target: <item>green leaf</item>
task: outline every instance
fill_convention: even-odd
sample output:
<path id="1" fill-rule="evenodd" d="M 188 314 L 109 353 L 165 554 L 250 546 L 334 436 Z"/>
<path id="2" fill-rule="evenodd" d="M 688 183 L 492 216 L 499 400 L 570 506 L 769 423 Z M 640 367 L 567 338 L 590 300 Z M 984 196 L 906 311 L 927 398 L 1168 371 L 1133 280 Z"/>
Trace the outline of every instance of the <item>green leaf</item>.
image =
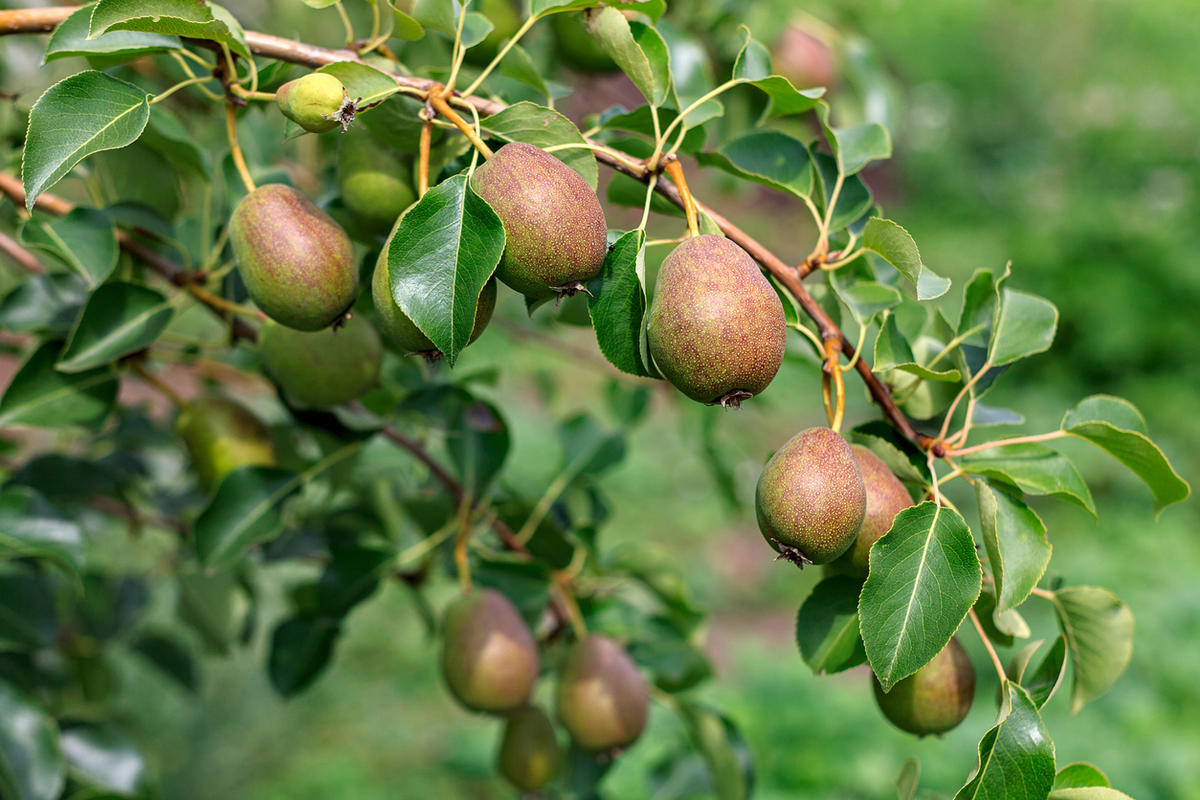
<path id="1" fill-rule="evenodd" d="M 781 132 L 770 130 L 758 130 L 735 139 L 722 146 L 719 151 L 697 154 L 698 161 L 704 165 L 717 167 L 730 174 L 803 198 L 812 197 L 814 179 L 811 156 L 807 146 L 801 141 Z"/>
<path id="2" fill-rule="evenodd" d="M 1074 681 L 1072 696 L 1072 713 L 1077 712 L 1083 705 L 1107 691 L 1123 673 L 1132 656 L 1134 620 L 1131 610 L 1107 589 L 1089 586 L 1077 586 L 1055 590 L 1053 600 L 1072 658 Z"/>
<path id="3" fill-rule="evenodd" d="M 1058 321 L 1058 310 L 1052 303 L 1038 296 L 1005 288 L 999 293 L 1001 297 L 989 347 L 989 358 L 993 366 L 1001 366 L 1049 349 L 1054 339 Z"/>
<path id="4" fill-rule="evenodd" d="M 831 274 L 831 285 L 858 325 L 869 325 L 880 313 L 893 308 L 901 303 L 903 297 L 898 290 L 891 286 L 873 281 L 855 280 L 847 285 L 837 278 L 839 270 Z"/>
<path id="5" fill-rule="evenodd" d="M 1005 485 L 986 481 L 977 481 L 975 486 L 979 508 L 983 541 L 996 587 L 997 600 L 995 614 L 1019 607 L 1024 602 L 1043 575 L 1050 561 L 1052 548 L 1046 537 L 1045 525 L 1034 511 L 1027 506 L 1019 494 Z"/>
<path id="6" fill-rule="evenodd" d="M 859 600 L 860 627 L 867 656 L 884 692 L 931 660 L 947 643 L 978 598 L 981 588 L 981 569 L 970 530 L 957 512 L 929 501 L 897 513 L 890 530 L 871 547 L 869 576 L 864 585 Z"/>
<path id="7" fill-rule="evenodd" d="M 48 333 L 56 338 L 65 336 L 71 328 L 86 297 L 86 288 L 82 281 L 72 273 L 52 272 L 44 275 L 29 276 L 0 301 L 0 327 L 12 333 Z"/>
<path id="8" fill-rule="evenodd" d="M 94 292 L 86 304 L 57 364 L 57 369 L 69 373 L 78 373 L 112 362 L 121 357 L 146 348 L 154 342 L 171 321 L 174 313 L 174 302 L 156 291 L 140 285 L 119 282 L 106 284 Z"/>
<path id="9" fill-rule="evenodd" d="M 646 309 L 644 230 L 635 230 L 622 235 L 609 249 L 601 273 L 589 283 L 588 309 L 600 350 L 611 363 L 623 372 L 644 377 L 650 376 L 644 321 Z"/>
<path id="10" fill-rule="evenodd" d="M 32 489 L 21 487 L 9 487 L 0 494 L 0 560 L 14 558 L 32 558 L 48 560 L 67 574 L 78 579 L 84 566 L 84 543 L 82 531 L 77 523 L 63 516 Z"/>
<path id="11" fill-rule="evenodd" d="M 63 79 L 46 90 L 31 108 L 22 164 L 22 173 L 27 209 L 32 209 L 37 196 L 56 183 L 83 159 L 94 153 L 123 147 L 137 140 L 149 120 L 149 95 L 137 86 L 97 71 L 84 71 Z"/>
<path id="12" fill-rule="evenodd" d="M 505 245 L 504 226 L 492 208 L 469 187 L 466 175 L 453 176 L 427 192 L 403 217 L 388 247 L 388 266 L 393 296 L 402 310 L 445 356 L 448 365 L 452 366 L 471 336 L 480 292 L 498 264 Z"/>
<path id="13" fill-rule="evenodd" d="M 28 247 L 51 254 L 84 280 L 89 289 L 94 289 L 105 281 L 117 264 L 118 248 L 115 229 L 107 213 L 94 209 L 79 206 L 61 218 L 36 211 L 22 226 L 18 235 L 19 240 Z"/>
<path id="14" fill-rule="evenodd" d="M 649 102 L 657 106 L 664 101 L 669 84 L 659 87 L 656 83 L 656 71 L 651 65 L 647 54 L 635 39 L 629 22 L 619 10 L 609 7 L 596 14 L 591 23 L 591 30 L 605 50 Z"/>
<path id="15" fill-rule="evenodd" d="M 9 800 L 57 800 L 65 783 L 65 764 L 59 744 L 57 727 L 53 719 L 6 681 L 0 679 L 0 795 Z"/>
<path id="16" fill-rule="evenodd" d="M 85 6 L 75 11 L 55 29 L 48 41 L 44 57 L 44 63 L 67 57 L 78 56 L 124 56 L 135 57 L 149 53 L 180 49 L 182 45 L 177 37 L 153 33 L 144 33 L 128 31 L 116 31 L 89 39 L 92 8 Z"/>
<path id="17" fill-rule="evenodd" d="M 955 796 L 955 800 L 1011 800 L 1018 798 L 1044 798 L 1049 791 L 1054 779 L 1054 747 L 1041 716 L 1024 689 L 1007 682 L 1004 686 L 1004 708 L 999 722 L 984 735 L 978 746 L 979 759 L 977 772 Z"/>
<path id="18" fill-rule="evenodd" d="M 231 643 L 237 635 L 240 617 L 240 591 L 235 576 L 231 570 L 219 570 L 195 571 L 185 568 L 178 573 L 178 612 L 183 621 L 192 627 L 211 651 L 218 654 L 227 654 Z"/>
<path id="19" fill-rule="evenodd" d="M 585 144 L 586 140 L 572 122 L 560 113 L 552 109 L 529 102 L 519 102 L 494 115 L 483 119 L 480 124 L 484 132 L 502 140 L 524 142 L 542 148 L 563 144 Z M 585 148 L 569 148 L 551 153 L 580 174 L 594 190 L 598 182 L 598 169 L 593 152 Z"/>
<path id="20" fill-rule="evenodd" d="M 60 737 L 60 744 L 73 779 L 91 787 L 125 797 L 140 796 L 150 788 L 149 774 L 146 762 L 133 741 L 113 726 L 81 725 L 64 730 Z"/>
<path id="21" fill-rule="evenodd" d="M 174 114 L 160 104 L 152 107 L 149 123 L 142 136 L 141 142 L 167 158 L 175 164 L 194 173 L 198 177 L 207 180 L 213 171 L 207 153 L 196 145 L 194 131 L 189 131 Z"/>
<path id="22" fill-rule="evenodd" d="M 43 427 L 89 426 L 97 424 L 107 417 L 114 407 L 118 385 L 115 375 L 110 366 L 67 375 L 54 369 L 61 345 L 57 342 L 47 342 L 34 351 L 22 365 L 0 399 L 0 427 L 19 424 Z"/>
<path id="23" fill-rule="evenodd" d="M 895 781 L 898 794 L 898 800 L 913 800 L 918 789 L 921 770 L 920 761 L 915 758 L 910 758 L 905 761 Z"/>
<path id="24" fill-rule="evenodd" d="M 959 463 L 967 474 L 980 475 L 1010 483 L 1026 494 L 1054 497 L 1075 504 L 1096 516 L 1094 501 L 1086 484 L 1073 463 L 1053 449 L 1037 443 L 993 447 L 969 456 L 964 456 Z"/>
<path id="25" fill-rule="evenodd" d="M 686 701 L 679 701 L 678 712 L 696 749 L 703 758 L 712 784 L 714 795 L 719 800 L 744 800 L 749 797 L 752 784 L 751 777 L 739 756 L 741 737 L 733 723 L 722 713 L 702 705 Z"/>
<path id="26" fill-rule="evenodd" d="M 132 644 L 132 649 L 165 675 L 190 692 L 196 692 L 199 686 L 196 664 L 190 652 L 171 635 L 150 632 L 140 634 Z"/>
<path id="27" fill-rule="evenodd" d="M 527 51 L 519 45 L 513 45 L 499 67 L 499 73 L 529 86 L 549 100 L 554 94 L 546 82 L 539 69 Z"/>
<path id="28" fill-rule="evenodd" d="M 112 31 L 136 31 L 207 40 L 223 44 L 248 61 L 252 60 L 241 26 L 226 9 L 213 3 L 194 0 L 101 0 L 93 7 L 90 26 L 90 36 L 97 36 Z"/>
<path id="29" fill-rule="evenodd" d="M 1049 794 L 1048 800 L 1134 800 L 1128 795 L 1112 788 L 1096 786 L 1097 787 L 1085 787 L 1056 789 Z"/>
<path id="30" fill-rule="evenodd" d="M 274 538 L 282 531 L 284 522 L 280 509 L 282 502 L 300 489 L 301 477 L 293 473 L 270 467 L 244 467 L 230 473 L 222 480 L 212 500 L 196 520 L 193 530 L 196 550 L 201 563 L 207 567 L 218 568 L 234 564 L 254 545 Z"/>
<path id="31" fill-rule="evenodd" d="M 1054 642 L 1038 668 L 1027 678 L 1022 674 L 1018 682 L 1027 690 L 1036 707 L 1040 710 L 1051 699 L 1065 678 L 1067 661 L 1067 638 L 1061 634 Z"/>
<path id="32" fill-rule="evenodd" d="M 1086 440 L 1108 452 L 1143 480 L 1154 494 L 1156 515 L 1169 505 L 1186 499 L 1191 493 L 1190 485 L 1178 475 L 1160 449 L 1148 438 L 1144 419 L 1134 406 L 1121 398 L 1104 395 L 1095 395 L 1080 402 L 1064 416 L 1061 427 L 1066 433 Z"/>
<path id="33" fill-rule="evenodd" d="M 837 164 L 840 173 L 847 176 L 857 173 L 871 161 L 890 158 L 892 153 L 892 143 L 886 127 L 876 122 L 841 128 L 831 126 L 829 122 L 830 108 L 827 103 L 821 102 L 816 105 L 817 116 Z"/>
<path id="34" fill-rule="evenodd" d="M 866 662 L 866 657 L 859 631 L 858 600 L 861 583 L 852 577 L 835 575 L 826 578 L 816 585 L 799 609 L 796 624 L 796 638 L 802 657 L 815 674 L 840 672 Z"/>
<path id="35" fill-rule="evenodd" d="M 889 315 L 880 326 L 875 343 L 873 369 L 877 371 L 896 370 L 914 375 L 923 379 L 957 384 L 962 378 L 958 369 L 937 370 L 917 363 L 911 346 L 898 327 L 896 315 Z"/>
<path id="36" fill-rule="evenodd" d="M 1056 775 L 1052 790 L 1077 788 L 1098 787 L 1110 787 L 1110 781 L 1104 773 L 1092 764 L 1085 762 L 1075 762 L 1060 769 Z"/>
<path id="37" fill-rule="evenodd" d="M 1008 269 L 997 279 L 990 270 L 981 269 L 976 271 L 964 289 L 963 298 L 955 335 L 962 337 L 963 342 L 977 347 L 986 348 L 991 338 L 991 333 L 995 319 L 998 296 L 997 286 L 1008 277 Z"/>
<path id="38" fill-rule="evenodd" d="M 900 480 L 926 487 L 930 482 L 925 454 L 897 432 L 892 426 L 880 419 L 857 426 L 851 430 L 848 437 L 851 442 L 865 446 L 881 459 Z"/>
<path id="39" fill-rule="evenodd" d="M 942 296 L 950 287 L 950 280 L 936 275 L 924 265 L 914 240 L 907 230 L 891 220 L 875 217 L 868 219 L 862 234 L 863 247 L 879 255 L 914 285 L 919 300 L 930 300 Z"/>
<path id="40" fill-rule="evenodd" d="M 531 7 L 531 15 L 538 18 L 548 13 L 597 7 L 601 5 L 600 0 L 532 0 Z M 614 2 L 604 2 L 603 5 L 621 10 L 634 10 L 645 14 L 656 21 L 660 18 L 666 9 L 665 0 L 618 0 Z"/>
<path id="41" fill-rule="evenodd" d="M 344 85 L 349 96 L 353 100 L 361 99 L 361 105 L 379 102 L 396 93 L 398 86 L 395 80 L 383 71 L 362 63 L 346 61 L 329 64 L 321 67 L 316 71 L 333 75 Z"/>
<path id="42" fill-rule="evenodd" d="M 404 41 L 416 41 L 424 37 L 425 33 L 423 25 L 396 5 L 396 0 L 392 0 L 391 5 L 393 13 L 394 27 L 391 35 Z"/>
<path id="43" fill-rule="evenodd" d="M 291 697 L 306 688 L 324 671 L 333 653 L 333 648 L 341 628 L 335 620 L 323 617 L 294 616 L 280 622 L 273 631 L 268 662 L 268 674 L 273 688 L 283 697 Z"/>
<path id="44" fill-rule="evenodd" d="M 456 2 L 448 2 L 444 0 L 417 0 L 412 6 L 411 17 L 426 29 L 436 31 L 454 40 L 458 25 L 458 17 L 463 6 Z M 470 48 L 482 42 L 493 29 L 492 23 L 482 14 L 472 11 L 467 13 L 462 28 L 461 40 L 464 47 Z"/>
<path id="45" fill-rule="evenodd" d="M 836 232 L 860 221 L 863 215 L 871 211 L 874 203 L 869 189 L 859 176 L 851 175 L 844 178 L 830 222 L 830 232 Z M 835 159 L 826 153 L 813 153 L 816 178 L 815 187 L 818 196 L 813 199 L 821 213 L 825 214 L 827 201 L 837 181 L 838 171 Z M 918 284 L 918 297 L 925 299 L 922 285 Z"/>
<path id="46" fill-rule="evenodd" d="M 556 480 L 569 482 L 579 475 L 596 476 L 621 462 L 625 456 L 625 440 L 622 433 L 606 429 L 588 414 L 578 414 L 563 421 L 558 427 L 558 439 L 563 453 Z"/>
<path id="47" fill-rule="evenodd" d="M 745 40 L 735 60 L 732 77 L 740 83 L 747 83 L 756 87 L 768 95 L 769 101 L 763 117 L 788 115 L 805 112 L 815 107 L 825 92 L 825 88 L 812 88 L 797 90 L 786 78 L 770 73 L 770 57 L 766 47 L 752 38 L 744 26 Z"/>

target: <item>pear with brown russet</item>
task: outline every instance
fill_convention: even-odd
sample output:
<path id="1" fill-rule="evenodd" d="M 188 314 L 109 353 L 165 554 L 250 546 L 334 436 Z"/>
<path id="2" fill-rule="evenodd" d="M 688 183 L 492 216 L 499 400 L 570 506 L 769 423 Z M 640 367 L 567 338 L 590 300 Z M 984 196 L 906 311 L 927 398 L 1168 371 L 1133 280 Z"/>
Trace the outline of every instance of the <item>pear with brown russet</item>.
<path id="1" fill-rule="evenodd" d="M 500 592 L 490 589 L 474 589 L 455 600 L 446 611 L 443 628 L 442 673 L 450 693 L 466 708 L 479 712 L 504 713 L 522 707 L 527 703 L 539 671 L 538 649 L 532 633 L 513 604 Z"/>
<path id="2" fill-rule="evenodd" d="M 617 642 L 603 635 L 589 635 L 573 644 L 566 655 L 556 688 L 556 702 L 558 716 L 578 747 L 589 752 L 600 752 L 627 747 L 639 738 L 646 724 L 648 709 L 648 686 L 635 664 Z"/>
<path id="3" fill-rule="evenodd" d="M 866 496 L 866 507 L 863 523 L 853 545 L 833 564 L 843 572 L 865 578 L 869 570 L 869 556 L 872 545 L 886 534 L 890 529 L 897 513 L 913 505 L 912 499 L 905 487 L 880 458 L 867 448 L 858 444 L 850 446 L 862 474 Z"/>

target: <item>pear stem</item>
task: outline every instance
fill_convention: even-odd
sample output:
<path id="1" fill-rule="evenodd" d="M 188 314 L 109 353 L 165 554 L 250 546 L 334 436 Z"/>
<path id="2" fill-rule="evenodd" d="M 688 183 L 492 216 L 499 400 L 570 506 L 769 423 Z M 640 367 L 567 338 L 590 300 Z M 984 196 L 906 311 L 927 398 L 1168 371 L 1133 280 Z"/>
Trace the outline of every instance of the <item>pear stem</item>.
<path id="1" fill-rule="evenodd" d="M 256 188 L 238 141 L 236 126 L 236 109 L 231 101 L 226 106 L 226 132 L 235 166 L 248 192 L 254 192 Z"/>
<path id="2" fill-rule="evenodd" d="M 422 198 L 428 189 L 429 181 L 429 170 L 431 139 L 433 125 L 432 116 L 432 109 L 427 105 L 426 113 L 422 127 L 419 142 L 418 171 L 418 198 Z"/>
<path id="3" fill-rule="evenodd" d="M 839 432 L 843 420 L 845 407 L 845 397 L 844 376 L 839 361 L 842 344 L 839 336 L 827 336 L 824 340 L 825 363 L 823 367 L 822 380 L 823 396 L 830 427 L 834 432 Z"/>
<path id="4" fill-rule="evenodd" d="M 472 586 L 467 546 L 471 532 L 470 515 L 471 503 L 468 495 L 464 493 L 459 506 L 457 525 L 457 534 L 455 538 L 454 553 L 454 559 L 463 593 L 469 592 Z"/>
<path id="5" fill-rule="evenodd" d="M 968 613 L 990 657 L 998 675 L 1002 686 L 1008 679 L 1007 675 L 1000 660 L 977 615 L 973 607 Z"/>
<path id="6" fill-rule="evenodd" d="M 690 237 L 699 236 L 698 219 L 698 214 L 695 201 L 688 187 L 682 166 L 678 158 L 673 155 L 664 159 L 664 169 L 671 180 L 676 186 L 684 203 L 684 208 Z"/>
<path id="7" fill-rule="evenodd" d="M 178 409 L 185 409 L 188 404 L 180 394 L 151 372 L 140 361 L 133 361 L 129 364 L 132 370 L 142 381 L 156 390 L 169 400 Z"/>
<path id="8" fill-rule="evenodd" d="M 429 91 L 428 102 L 437 112 L 457 127 L 485 159 L 490 158 L 494 152 L 487 146 L 475 131 L 473 127 L 464 120 L 449 104 L 446 100 L 446 95 L 449 91 L 444 87 L 434 87 Z"/>
<path id="9" fill-rule="evenodd" d="M 265 323 L 269 318 L 264 312 L 243 306 L 216 295 L 195 284 L 188 284 L 185 289 L 195 298 L 213 309 L 217 309 L 241 316 L 247 316 Z"/>

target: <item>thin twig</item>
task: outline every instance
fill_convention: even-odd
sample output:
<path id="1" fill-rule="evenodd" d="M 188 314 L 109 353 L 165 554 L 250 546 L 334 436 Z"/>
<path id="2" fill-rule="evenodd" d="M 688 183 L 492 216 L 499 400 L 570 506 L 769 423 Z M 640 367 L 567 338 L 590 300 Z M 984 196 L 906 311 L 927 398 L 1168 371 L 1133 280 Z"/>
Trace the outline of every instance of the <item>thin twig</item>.
<path id="1" fill-rule="evenodd" d="M 665 160 L 664 170 L 675 185 L 682 199 L 688 227 L 689 235 L 694 237 L 699 235 L 698 216 L 695 201 L 688 187 L 682 165 L 677 157 L 673 156 Z"/>
<path id="2" fill-rule="evenodd" d="M 1069 434 L 1061 430 L 1051 431 L 1051 432 L 991 441 L 964 448 L 947 450 L 945 455 L 957 457 L 971 454 L 998 447 L 1047 441 L 1068 436 Z"/>
<path id="3" fill-rule="evenodd" d="M 27 272 L 37 275 L 42 275 L 46 273 L 45 267 L 41 264 L 33 253 L 21 245 L 15 240 L 2 232 L 0 232 L 0 251 L 4 252 L 12 260 Z"/>
<path id="4" fill-rule="evenodd" d="M 968 613 L 992 661 L 1002 685 L 1008 680 L 1005 670 L 973 607 Z"/>

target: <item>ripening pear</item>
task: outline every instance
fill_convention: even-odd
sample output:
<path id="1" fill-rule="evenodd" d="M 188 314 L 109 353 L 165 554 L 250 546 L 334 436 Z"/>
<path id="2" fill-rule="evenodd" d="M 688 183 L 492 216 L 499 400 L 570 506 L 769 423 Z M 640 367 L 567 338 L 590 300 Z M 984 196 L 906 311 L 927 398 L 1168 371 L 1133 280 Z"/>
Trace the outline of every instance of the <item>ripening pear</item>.
<path id="1" fill-rule="evenodd" d="M 498 771 L 514 786 L 525 792 L 536 792 L 552 781 L 562 769 L 563 755 L 551 721 L 540 708 L 531 705 L 518 709 L 507 716 L 497 760 Z"/>
<path id="2" fill-rule="evenodd" d="M 557 714 L 578 747 L 589 752 L 600 752 L 628 746 L 638 739 L 646 724 L 648 708 L 648 686 L 643 676 L 621 646 L 611 639 L 601 635 L 590 635 L 572 644 L 567 653 L 558 680 L 556 691 Z"/>
<path id="3" fill-rule="evenodd" d="M 863 523 L 853 545 L 837 560 L 836 565 L 848 573 L 865 578 L 868 574 L 870 547 L 888 532 L 897 513 L 913 505 L 912 499 L 905 487 L 877 455 L 862 445 L 850 445 L 861 472 L 866 493 L 866 508 Z"/>
<path id="4" fill-rule="evenodd" d="M 684 241 L 667 256 L 659 272 L 647 319 L 647 339 L 651 356 L 662 374 L 678 389 L 692 399 L 708 404 L 737 405 L 743 400 L 762 392 L 775 376 L 781 364 L 785 348 L 786 326 L 782 302 L 749 255 L 732 241 L 718 235 L 700 235 Z"/>
<path id="5" fill-rule="evenodd" d="M 208 491 L 214 489 L 225 475 L 243 466 L 271 466 L 277 462 L 269 430 L 252 412 L 228 397 L 213 394 L 197 397 L 186 404 L 176 421 L 176 429 L 184 441 L 203 488 Z"/>
<path id="6" fill-rule="evenodd" d="M 348 95 L 344 86 L 335 76 L 324 73 L 314 72 L 283 84 L 276 92 L 276 102 L 282 113 L 307 131 L 318 133 L 329 131 L 341 124 L 342 105 L 348 101 Z"/>
<path id="7" fill-rule="evenodd" d="M 496 272 L 500 280 L 515 290 L 533 299 L 551 298 L 558 292 L 571 293 L 600 272 L 607 253 L 606 222 L 597 194 L 576 171 L 540 148 L 522 142 L 511 142 L 503 146 L 473 173 L 472 186 L 477 194 L 489 203 L 503 223 L 508 242 Z"/>
<path id="8" fill-rule="evenodd" d="M 258 347 L 267 372 L 293 403 L 310 407 L 325 407 L 343 404 L 357 398 L 372 388 L 376 383 L 382 359 L 382 346 L 378 335 L 370 323 L 360 315 L 354 314 L 343 325 L 314 332 L 297 331 L 273 322 L 266 323 L 260 331 Z"/>
<path id="9" fill-rule="evenodd" d="M 281 184 L 267 184 L 246 195 L 235 208 L 230 221 L 230 242 L 242 278 L 254 302 L 269 316 L 280 324 L 302 331 L 315 331 L 329 326 L 353 304 L 358 292 L 358 271 L 349 237 L 337 223 L 299 191 Z"/>
<path id="10" fill-rule="evenodd" d="M 447 609 L 444 621 L 441 666 L 446 684 L 452 695 L 466 708 L 480 712 L 503 713 L 522 707 L 527 703 L 539 671 L 539 657 L 536 643 L 530 630 L 511 601 L 504 595 L 492 589 L 476 589 L 456 599 Z"/>
<path id="11" fill-rule="evenodd" d="M 873 678 L 876 700 L 887 719 L 902 730 L 922 736 L 945 733 L 960 724 L 969 711 L 973 701 L 976 685 L 975 670 L 962 646 L 955 638 L 951 638 L 947 645 L 928 663 L 912 675 L 896 683 L 886 694 L 877 679 Z"/>
<path id="12" fill-rule="evenodd" d="M 356 130 L 339 137 L 337 157 L 337 178 L 340 195 L 347 209 L 367 227 L 378 233 L 387 232 L 397 219 L 417 198 L 411 180 L 412 164 L 394 150 L 378 140 L 368 130 Z"/>
<path id="13" fill-rule="evenodd" d="M 372 300 L 377 313 L 380 331 L 384 341 L 404 354 L 420 354 L 432 359 L 440 356 L 440 352 L 429 338 L 422 333 L 396 302 L 392 294 L 386 245 L 377 260 L 372 280 Z M 492 278 L 484 286 L 478 299 L 474 327 L 467 344 L 475 341 L 482 333 L 489 323 L 496 305 L 497 293 L 496 281 Z"/>
<path id="14" fill-rule="evenodd" d="M 827 427 L 814 427 L 801 432 L 781 446 L 767 463 L 759 479 L 756 492 L 756 511 L 760 529 L 769 542 L 786 557 L 798 563 L 826 564 L 846 552 L 854 542 L 864 519 L 866 508 L 866 491 L 862 474 L 851 448 L 841 435 Z"/>

